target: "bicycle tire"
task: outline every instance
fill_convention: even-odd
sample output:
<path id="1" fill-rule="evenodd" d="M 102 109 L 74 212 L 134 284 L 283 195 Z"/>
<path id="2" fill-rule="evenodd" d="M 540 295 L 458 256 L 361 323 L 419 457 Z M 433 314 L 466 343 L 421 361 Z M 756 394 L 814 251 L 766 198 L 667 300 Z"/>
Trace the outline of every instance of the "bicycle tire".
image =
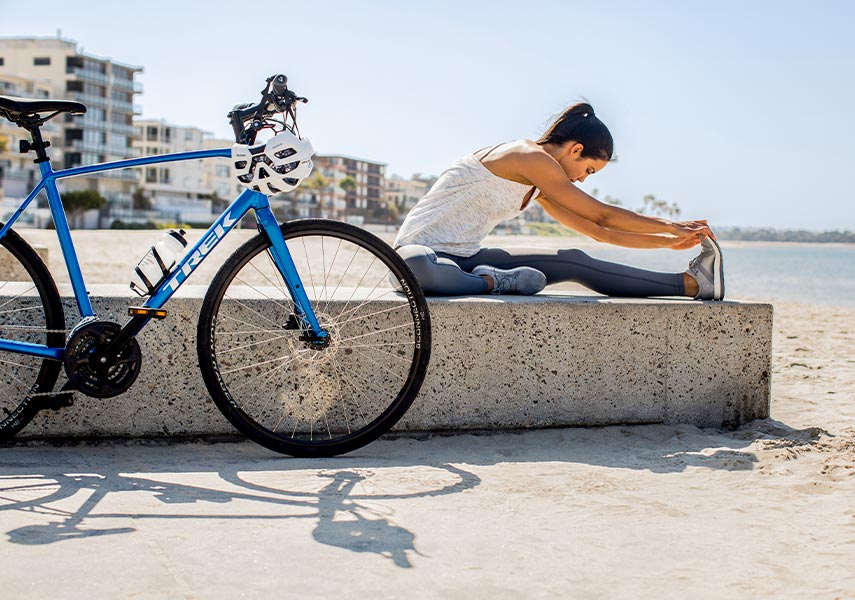
<path id="1" fill-rule="evenodd" d="M 0 241 L 0 334 L 3 339 L 61 347 L 64 343 L 65 318 L 58 290 L 54 281 L 44 263 L 32 247 L 11 229 Z M 0 351 L 0 441 L 6 441 L 15 435 L 32 420 L 33 416 L 41 409 L 40 399 L 52 391 L 61 369 L 61 362 L 7 351 Z"/>
<path id="2" fill-rule="evenodd" d="M 280 228 L 320 323 L 330 332 L 330 345 L 322 350 L 311 349 L 297 337 L 304 332 L 294 328 L 292 299 L 268 251 L 271 244 L 263 232 L 238 248 L 217 273 L 204 299 L 197 330 L 197 348 L 201 371 L 208 391 L 220 411 L 246 437 L 274 451 L 301 457 L 331 456 L 349 452 L 366 445 L 390 429 L 403 416 L 417 395 L 426 374 L 431 344 L 430 319 L 424 295 L 410 269 L 390 246 L 369 232 L 346 223 L 322 219 L 289 221 Z"/>

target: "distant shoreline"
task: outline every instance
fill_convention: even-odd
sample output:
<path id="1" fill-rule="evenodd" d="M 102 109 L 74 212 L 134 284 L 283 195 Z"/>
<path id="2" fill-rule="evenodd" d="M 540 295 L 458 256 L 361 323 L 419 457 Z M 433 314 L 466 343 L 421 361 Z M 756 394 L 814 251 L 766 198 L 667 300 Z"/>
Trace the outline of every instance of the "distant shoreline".
<path id="1" fill-rule="evenodd" d="M 719 240 L 726 241 L 771 243 L 798 243 L 821 244 L 855 245 L 855 231 L 838 230 L 815 231 L 791 229 L 724 227 L 714 226 L 713 230 Z M 528 222 L 522 228 L 528 231 L 522 235 L 529 235 L 541 237 L 577 237 L 579 234 L 557 223 Z M 501 235 L 520 235 L 516 233 L 503 233 L 503 224 L 501 224 L 491 233 Z"/>

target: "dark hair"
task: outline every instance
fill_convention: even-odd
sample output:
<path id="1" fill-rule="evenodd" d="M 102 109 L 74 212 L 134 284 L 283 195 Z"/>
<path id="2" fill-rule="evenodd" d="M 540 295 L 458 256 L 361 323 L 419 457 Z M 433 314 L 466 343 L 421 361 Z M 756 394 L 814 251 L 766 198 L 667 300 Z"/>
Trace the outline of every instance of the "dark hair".
<path id="1" fill-rule="evenodd" d="M 612 160 L 613 154 L 613 138 L 607 127 L 595 115 L 592 106 L 586 103 L 578 103 L 565 110 L 550 126 L 537 142 L 541 145 L 548 144 L 562 144 L 569 141 L 574 141 L 584 145 L 581 157 L 605 160 Z"/>

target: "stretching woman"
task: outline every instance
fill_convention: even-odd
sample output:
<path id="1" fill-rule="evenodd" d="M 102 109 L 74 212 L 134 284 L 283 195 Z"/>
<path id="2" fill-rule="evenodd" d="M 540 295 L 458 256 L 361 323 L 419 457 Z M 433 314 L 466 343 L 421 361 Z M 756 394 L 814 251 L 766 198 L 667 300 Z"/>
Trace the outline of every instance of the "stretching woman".
<path id="1" fill-rule="evenodd" d="M 720 300 L 725 295 L 721 252 L 705 220 L 677 222 L 643 215 L 598 201 L 575 186 L 606 166 L 613 156 L 613 138 L 605 125 L 596 117 L 590 104 L 578 104 L 565 110 L 538 141 L 519 140 L 480 150 L 461 159 L 444 172 L 431 189 L 407 215 L 395 241 L 395 247 L 413 271 L 428 295 L 449 295 L 496 293 L 535 294 L 551 283 L 574 281 L 602 294 L 625 297 L 680 296 Z M 598 241 L 634 248 L 661 248 L 686 249 L 701 244 L 701 251 L 684 273 L 660 273 L 595 259 L 578 249 L 514 249 L 483 248 L 480 243 L 499 222 L 519 215 L 534 199 L 558 222 Z"/>

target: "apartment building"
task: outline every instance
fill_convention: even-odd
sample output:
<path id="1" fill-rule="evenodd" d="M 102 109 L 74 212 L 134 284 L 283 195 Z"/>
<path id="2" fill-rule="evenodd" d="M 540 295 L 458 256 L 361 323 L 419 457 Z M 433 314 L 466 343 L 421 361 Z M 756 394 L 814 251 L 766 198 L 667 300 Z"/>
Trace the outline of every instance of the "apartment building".
<path id="1" fill-rule="evenodd" d="M 59 133 L 49 152 L 56 166 L 65 168 L 133 157 L 133 141 L 136 135 L 133 118 L 141 110 L 134 102 L 135 95 L 141 93 L 141 85 L 133 78 L 143 69 L 81 52 L 75 42 L 58 38 L 17 38 L 0 38 L 0 77 L 30 81 L 34 87 L 31 92 L 24 86 L 21 96 L 34 97 L 47 92 L 48 97 L 80 101 L 87 106 L 87 114 L 78 116 L 61 115 L 49 122 L 58 127 Z M 63 188 L 69 190 L 96 189 L 114 206 L 130 208 L 138 174 L 131 169 L 64 179 Z"/>
<path id="2" fill-rule="evenodd" d="M 398 209 L 400 217 L 402 217 L 413 208 L 420 199 L 425 196 L 437 179 L 436 177 L 424 177 L 419 174 L 415 174 L 409 179 L 405 179 L 397 175 L 394 175 L 387 179 L 385 188 L 384 197 L 388 203 L 394 204 Z"/>
<path id="3" fill-rule="evenodd" d="M 205 187 L 218 199 L 230 202 L 245 189 L 237 180 L 232 162 L 227 159 L 210 159 L 204 162 L 206 167 L 205 176 Z M 234 143 L 234 139 L 220 139 L 212 137 L 207 137 L 202 140 L 202 149 L 230 148 Z"/>
<path id="4" fill-rule="evenodd" d="M 0 119 L 0 199 L 4 198 L 15 199 L 25 197 L 33 187 L 39 175 L 38 167 L 33 161 L 35 155 L 19 153 L 19 141 L 30 138 L 26 132 L 5 119 Z M 53 89 L 49 84 L 41 83 L 32 79 L 0 73 L 0 95 L 31 98 L 49 98 Z M 61 147 L 62 133 L 60 124 L 54 121 L 48 121 L 42 129 L 43 138 L 51 143 L 51 149 Z M 61 149 L 51 154 L 61 160 Z"/>
<path id="5" fill-rule="evenodd" d="M 335 155 L 317 154 L 313 159 L 316 173 L 320 173 L 329 183 L 323 190 L 313 191 L 315 196 L 325 205 L 322 210 L 323 216 L 344 220 L 359 224 L 384 220 L 381 215 L 384 206 L 385 172 L 386 164 L 344 155 Z M 344 190 L 341 186 L 342 181 L 349 176 L 355 183 L 353 189 Z"/>
<path id="6" fill-rule="evenodd" d="M 193 223 L 211 222 L 215 217 L 213 203 L 214 197 L 230 202 L 242 188 L 236 181 L 231 163 L 228 159 L 213 158 L 176 162 L 140 167 L 139 188 L 150 207 L 162 214 L 164 218 L 178 222 Z M 194 126 L 180 126 L 168 123 L 164 120 L 136 120 L 137 136 L 133 143 L 139 155 L 158 155 L 232 146 L 233 141 L 214 139 L 211 133 Z"/>

